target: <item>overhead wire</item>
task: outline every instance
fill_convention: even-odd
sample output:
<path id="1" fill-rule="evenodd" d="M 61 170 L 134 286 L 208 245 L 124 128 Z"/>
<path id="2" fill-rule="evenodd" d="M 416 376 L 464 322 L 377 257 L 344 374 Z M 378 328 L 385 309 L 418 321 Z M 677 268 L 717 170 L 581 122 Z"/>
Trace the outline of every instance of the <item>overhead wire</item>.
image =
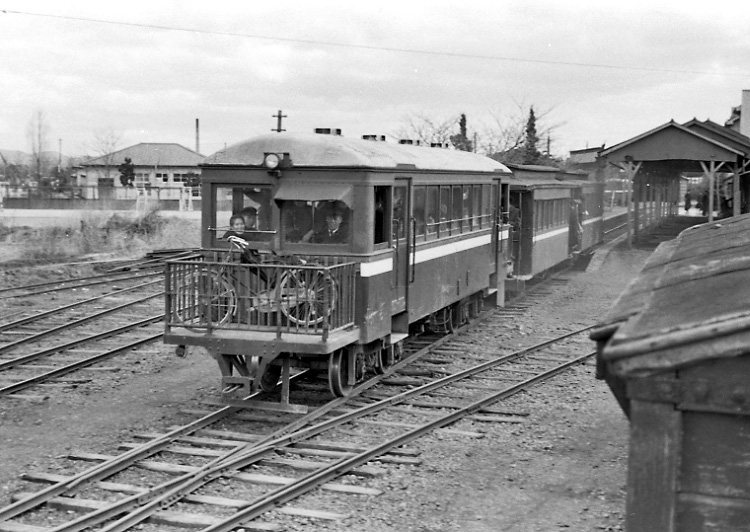
<path id="1" fill-rule="evenodd" d="M 2 9 L 1 13 L 51 18 L 84 22 L 115 25 L 165 31 L 176 31 L 221 36 L 244 38 L 299 44 L 337 47 L 353 49 L 450 57 L 468 59 L 476 59 L 578 67 L 652 72 L 659 73 L 693 74 L 700 75 L 720 75 L 742 77 L 750 77 L 750 73 L 705 71 L 701 70 L 668 69 L 639 66 L 617 65 L 568 61 L 550 60 L 494 55 L 418 49 L 408 48 L 346 43 L 331 41 L 274 36 L 246 33 L 181 27 L 165 25 L 111 20 L 55 14 Z"/>

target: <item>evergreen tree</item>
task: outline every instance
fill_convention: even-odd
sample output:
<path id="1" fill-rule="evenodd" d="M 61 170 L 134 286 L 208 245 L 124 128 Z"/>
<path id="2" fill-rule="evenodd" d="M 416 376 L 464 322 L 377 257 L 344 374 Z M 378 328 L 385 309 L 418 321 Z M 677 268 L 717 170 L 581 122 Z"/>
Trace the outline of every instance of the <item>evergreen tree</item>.
<path id="1" fill-rule="evenodd" d="M 524 147 L 524 157 L 523 164 L 537 164 L 542 155 L 537 146 L 539 139 L 536 130 L 536 118 L 534 112 L 533 105 L 530 109 L 529 116 L 526 126 L 526 133 Z"/>
<path id="2" fill-rule="evenodd" d="M 467 120 L 465 114 L 461 114 L 459 121 L 459 127 L 460 129 L 459 134 L 450 136 L 451 142 L 456 149 L 469 152 L 473 151 L 473 143 L 468 139 L 467 134 Z"/>
<path id="3" fill-rule="evenodd" d="M 123 187 L 133 187 L 135 178 L 134 165 L 130 157 L 126 157 L 124 163 L 118 167 L 120 174 L 120 181 Z"/>

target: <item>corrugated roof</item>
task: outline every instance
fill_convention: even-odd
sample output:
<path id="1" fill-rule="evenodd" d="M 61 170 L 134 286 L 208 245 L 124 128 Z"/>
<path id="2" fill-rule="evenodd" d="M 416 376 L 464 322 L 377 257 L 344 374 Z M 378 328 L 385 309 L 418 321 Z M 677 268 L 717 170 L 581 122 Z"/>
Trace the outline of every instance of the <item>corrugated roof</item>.
<path id="1" fill-rule="evenodd" d="M 348 138 L 336 135 L 284 133 L 274 133 L 250 139 L 233 145 L 206 158 L 204 166 L 262 166 L 264 153 L 289 153 L 294 167 L 329 167 L 354 168 L 395 169 L 399 166 L 421 170 L 494 172 L 509 173 L 509 169 L 504 165 L 487 157 L 464 151 L 408 145 Z"/>
<path id="2" fill-rule="evenodd" d="M 135 166 L 147 166 L 152 167 L 156 166 L 173 167 L 197 166 L 204 161 L 205 157 L 194 151 L 175 143 L 141 143 L 136 145 L 114 152 L 109 160 L 109 164 L 121 164 L 126 157 L 130 158 Z M 95 166 L 107 164 L 107 159 L 103 156 L 85 162 L 81 166 Z"/>

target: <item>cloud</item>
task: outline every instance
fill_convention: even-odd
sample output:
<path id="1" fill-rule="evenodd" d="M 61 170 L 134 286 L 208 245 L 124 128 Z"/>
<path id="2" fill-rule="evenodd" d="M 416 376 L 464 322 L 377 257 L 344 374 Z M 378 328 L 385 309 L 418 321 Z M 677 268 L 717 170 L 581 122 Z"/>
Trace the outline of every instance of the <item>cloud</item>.
<path id="1" fill-rule="evenodd" d="M 469 125 L 489 122 L 490 113 L 517 113 L 518 102 L 550 110 L 549 120 L 560 125 L 554 144 L 561 151 L 621 141 L 673 118 L 683 121 L 698 115 L 723 121 L 750 81 L 750 37 L 743 24 L 745 8 L 722 9 L 722 3 L 632 1 L 618 6 L 591 1 L 558 2 L 546 1 L 475 2 L 458 6 L 452 1 L 376 3 L 278 1 L 273 3 L 201 2 L 132 2 L 124 4 L 85 2 L 26 2 L 6 0 L 4 8 L 25 14 L 0 13 L 0 87 L 6 103 L 0 110 L 0 148 L 26 149 L 25 127 L 36 109 L 45 110 L 53 138 L 61 138 L 69 150 L 78 149 L 103 126 L 122 133 L 124 146 L 141 142 L 176 142 L 194 148 L 194 120 L 201 121 L 201 151 L 207 154 L 276 126 L 273 116 L 280 108 L 287 114 L 285 129 L 310 132 L 315 127 L 341 127 L 347 135 L 393 133 L 407 114 L 420 112 L 442 117 L 467 113 Z"/>

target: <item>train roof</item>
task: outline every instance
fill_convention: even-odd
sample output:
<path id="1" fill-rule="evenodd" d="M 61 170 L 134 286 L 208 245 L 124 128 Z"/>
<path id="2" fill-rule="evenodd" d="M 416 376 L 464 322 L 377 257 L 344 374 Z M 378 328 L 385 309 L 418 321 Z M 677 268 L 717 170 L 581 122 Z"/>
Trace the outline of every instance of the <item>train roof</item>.
<path id="1" fill-rule="evenodd" d="M 549 177 L 530 177 L 514 174 L 505 180 L 512 188 L 530 189 L 541 188 L 572 188 L 576 187 L 596 185 L 598 183 L 593 181 L 568 179 L 560 180 L 550 175 Z"/>
<path id="2" fill-rule="evenodd" d="M 237 143 L 206 158 L 202 166 L 261 166 L 266 153 L 288 153 L 294 167 L 303 167 L 396 169 L 400 168 L 421 170 L 511 173 L 506 166 L 490 158 L 469 152 L 441 148 L 396 144 L 386 142 L 346 138 L 338 135 L 286 133 L 272 133 Z"/>
<path id="3" fill-rule="evenodd" d="M 639 275 L 620 296 L 610 312 L 591 334 L 592 339 L 608 342 L 599 355 L 611 368 L 614 374 L 623 376 L 656 373 L 694 364 L 707 359 L 727 357 L 750 353 L 750 310 L 745 287 L 750 286 L 750 215 L 743 215 L 693 227 L 684 231 L 674 240 L 661 244 L 647 262 Z"/>

